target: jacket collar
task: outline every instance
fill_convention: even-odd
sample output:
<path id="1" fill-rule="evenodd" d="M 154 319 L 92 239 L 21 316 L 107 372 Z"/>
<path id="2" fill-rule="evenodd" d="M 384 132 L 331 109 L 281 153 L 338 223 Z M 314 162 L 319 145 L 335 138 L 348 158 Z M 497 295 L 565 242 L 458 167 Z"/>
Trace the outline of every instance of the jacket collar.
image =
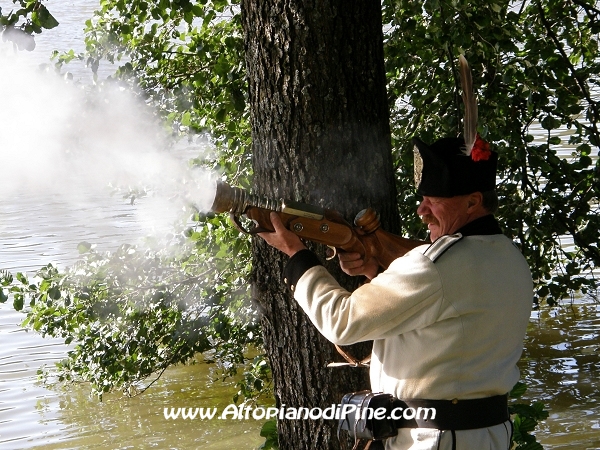
<path id="1" fill-rule="evenodd" d="M 483 216 L 468 223 L 459 229 L 456 233 L 460 233 L 464 236 L 477 235 L 487 235 L 502 234 L 502 231 L 497 221 L 493 215 L 489 214 L 490 215 Z"/>

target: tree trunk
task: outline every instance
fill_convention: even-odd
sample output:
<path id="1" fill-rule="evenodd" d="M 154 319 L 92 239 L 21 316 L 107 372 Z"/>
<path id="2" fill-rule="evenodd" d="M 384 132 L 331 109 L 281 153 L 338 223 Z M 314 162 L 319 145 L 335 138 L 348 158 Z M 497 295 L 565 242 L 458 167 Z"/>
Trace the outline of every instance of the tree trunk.
<path id="1" fill-rule="evenodd" d="M 242 11 L 250 101 L 252 117 L 254 192 L 273 198 L 287 198 L 338 210 L 350 221 L 360 209 L 372 206 L 380 213 L 384 228 L 392 232 L 398 229 L 383 54 L 383 45 L 380 1 L 242 0 Z M 340 359 L 332 345 L 316 331 L 280 280 L 287 258 L 258 239 L 254 242 L 253 275 L 254 296 L 264 311 L 263 327 L 266 350 L 272 367 L 277 405 L 290 407 L 325 408 L 339 402 L 344 393 L 369 388 L 367 369 L 345 368 L 327 368 L 326 363 Z M 336 433 L 337 421 L 279 420 L 280 449 L 339 449 Z M 326 265 L 347 289 L 354 289 L 358 281 L 342 275 L 337 262 L 333 261 Z M 361 357 L 369 351 L 370 344 L 362 344 L 350 350 Z M 323 249 L 316 248 L 317 253 L 323 255 Z"/>

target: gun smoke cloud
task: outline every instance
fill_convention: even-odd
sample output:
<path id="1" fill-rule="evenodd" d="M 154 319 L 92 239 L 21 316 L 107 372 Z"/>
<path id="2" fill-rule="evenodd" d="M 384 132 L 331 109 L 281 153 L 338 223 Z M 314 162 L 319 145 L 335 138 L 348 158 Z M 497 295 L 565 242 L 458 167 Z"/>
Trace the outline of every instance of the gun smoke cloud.
<path id="1" fill-rule="evenodd" d="M 191 158 L 212 151 L 208 143 L 186 148 L 170 145 L 167 132 L 144 103 L 128 91 L 114 86 L 92 88 L 66 81 L 51 71 L 43 71 L 26 63 L 16 55 L 4 54 L 0 47 L 0 196 L 4 199 L 14 198 L 16 203 L 21 196 L 34 196 L 51 208 L 52 201 L 58 200 L 78 208 L 83 204 L 92 204 L 97 198 L 117 192 L 119 196 L 128 196 L 122 200 L 131 206 L 131 212 L 144 234 L 171 232 L 174 223 L 181 218 L 187 201 L 191 201 L 201 210 L 208 210 L 214 197 L 214 175 L 206 171 L 190 168 L 187 161 Z M 93 227 L 93 216 L 89 224 Z"/>

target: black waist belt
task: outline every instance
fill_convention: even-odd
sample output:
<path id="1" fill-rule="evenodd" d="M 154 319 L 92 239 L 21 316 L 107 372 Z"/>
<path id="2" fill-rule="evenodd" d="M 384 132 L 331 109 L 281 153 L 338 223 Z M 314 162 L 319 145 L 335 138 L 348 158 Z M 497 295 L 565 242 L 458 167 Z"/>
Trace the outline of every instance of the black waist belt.
<path id="1" fill-rule="evenodd" d="M 484 428 L 500 424 L 508 420 L 509 416 L 507 402 L 507 395 L 499 395 L 480 399 L 458 400 L 435 400 L 413 399 L 402 400 L 394 398 L 393 407 L 396 411 L 394 415 L 394 424 L 399 428 L 433 428 L 443 430 L 462 430 Z M 403 412 L 410 407 L 409 414 Z M 403 408 L 401 412 L 395 408 Z M 413 416 L 414 418 L 404 418 Z"/>

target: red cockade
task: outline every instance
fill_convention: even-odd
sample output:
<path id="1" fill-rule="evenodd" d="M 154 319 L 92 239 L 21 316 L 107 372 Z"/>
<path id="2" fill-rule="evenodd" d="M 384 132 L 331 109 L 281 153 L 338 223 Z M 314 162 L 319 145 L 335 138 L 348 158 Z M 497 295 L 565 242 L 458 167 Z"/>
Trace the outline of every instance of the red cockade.
<path id="1" fill-rule="evenodd" d="M 478 134 L 477 136 L 471 152 L 471 157 L 473 161 L 478 161 L 487 160 L 490 158 L 491 154 L 489 143 L 485 142 Z"/>

